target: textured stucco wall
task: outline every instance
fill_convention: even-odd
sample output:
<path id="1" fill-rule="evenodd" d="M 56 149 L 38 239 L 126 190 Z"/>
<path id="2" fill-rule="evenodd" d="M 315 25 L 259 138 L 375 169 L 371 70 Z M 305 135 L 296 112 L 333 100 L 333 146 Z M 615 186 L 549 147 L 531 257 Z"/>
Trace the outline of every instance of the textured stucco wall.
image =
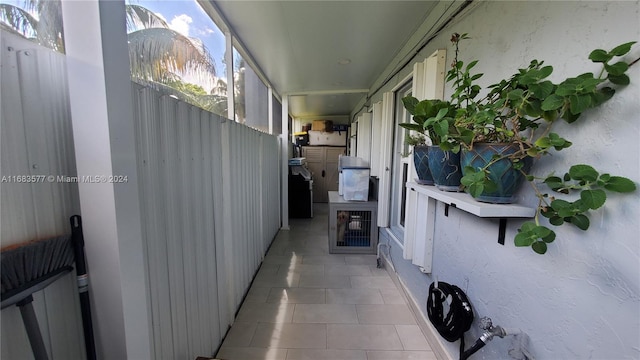
<path id="1" fill-rule="evenodd" d="M 448 218 L 444 216 L 444 207 L 440 204 L 436 213 L 436 239 L 434 245 L 433 273 L 439 280 L 457 284 L 467 292 L 475 308 L 478 319 L 466 336 L 469 344 L 481 334 L 477 321 L 482 315 L 491 317 L 494 323 L 509 328 L 520 328 L 531 337 L 530 350 L 537 359 L 640 359 L 640 191 L 628 196 L 611 195 L 604 208 L 591 213 L 591 229 L 587 232 L 568 226 L 556 228 L 557 238 L 543 257 L 528 249 L 515 247 L 512 240 L 520 221 L 509 221 L 505 246 L 497 244 L 498 223 L 494 220 L 480 219 L 456 209 L 450 209 Z M 484 73 L 481 83 L 487 85 L 506 77 L 536 57 L 555 68 L 552 81 L 589 71 L 597 72 L 601 69 L 586 58 L 595 47 L 609 49 L 623 42 L 640 40 L 639 2 L 523 2 L 483 2 L 457 19 L 422 52 L 422 59 L 438 48 L 448 48 L 448 64 L 454 55 L 448 41 L 451 32 L 468 33 L 473 39 L 461 43 L 461 60 L 481 59 L 475 71 Z M 578 126 L 557 126 L 556 131 L 570 139 L 575 145 L 535 165 L 536 174 L 543 175 L 552 171 L 565 172 L 570 164 L 587 162 L 603 172 L 626 176 L 640 183 L 640 63 L 628 71 L 633 84 L 620 90 L 611 101 L 581 118 Z M 424 303 L 426 290 L 433 277 L 419 273 L 417 269 L 402 259 L 399 247 L 392 241 L 392 252 L 397 271 L 419 303 Z M 496 338 L 471 359 L 509 359 L 510 340 Z M 536 205 L 531 188 L 526 187 L 521 190 L 520 203 Z M 454 357 L 458 356 L 458 344 L 447 344 L 447 351 Z M 627 60 L 640 58 L 640 45 L 636 45 Z M 446 96 L 452 93 L 447 87 Z"/>

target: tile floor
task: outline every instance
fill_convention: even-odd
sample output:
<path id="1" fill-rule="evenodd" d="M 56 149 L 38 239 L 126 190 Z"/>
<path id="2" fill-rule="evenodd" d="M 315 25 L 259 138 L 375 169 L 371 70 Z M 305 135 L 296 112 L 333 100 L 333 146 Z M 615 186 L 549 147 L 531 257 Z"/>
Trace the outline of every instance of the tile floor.
<path id="1" fill-rule="evenodd" d="M 385 270 L 376 268 L 376 255 L 345 255 L 328 253 L 327 222 L 327 204 L 315 204 L 313 219 L 290 219 L 290 231 L 281 231 L 275 239 L 219 352 L 217 358 L 228 360 L 421 360 L 436 359 L 404 298 Z"/>

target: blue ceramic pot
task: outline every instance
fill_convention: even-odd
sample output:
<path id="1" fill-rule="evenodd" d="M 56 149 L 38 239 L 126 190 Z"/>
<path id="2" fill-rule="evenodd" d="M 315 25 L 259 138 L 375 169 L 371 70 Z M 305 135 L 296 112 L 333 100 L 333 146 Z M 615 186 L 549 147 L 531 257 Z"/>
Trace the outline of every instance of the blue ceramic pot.
<path id="1" fill-rule="evenodd" d="M 428 156 L 428 146 L 414 146 L 413 153 L 413 157 L 414 165 L 419 179 L 415 179 L 418 184 L 427 185 L 433 185 L 434 181 L 431 173 L 429 169 Z"/>
<path id="2" fill-rule="evenodd" d="M 514 202 L 516 193 L 520 185 L 524 179 L 524 176 L 520 170 L 513 169 L 511 161 L 505 158 L 499 160 L 488 167 L 489 175 L 489 179 L 497 185 L 497 190 L 490 192 L 484 192 L 475 199 L 482 202 L 504 204 Z M 517 146 L 512 144 L 497 144 L 489 143 L 485 144 L 474 144 L 472 150 L 461 150 L 461 166 L 465 174 L 465 167 L 469 166 L 475 169 L 480 169 L 487 165 L 495 155 L 505 156 L 513 153 L 518 150 Z M 532 158 L 525 158 L 524 163 L 523 170 L 528 172 L 532 164 Z"/>
<path id="3" fill-rule="evenodd" d="M 430 146 L 428 149 L 428 160 L 430 170 L 437 188 L 444 191 L 461 191 L 461 186 L 460 182 L 462 175 L 460 164 L 460 153 L 457 154 L 450 151 L 444 151 L 438 146 Z"/>

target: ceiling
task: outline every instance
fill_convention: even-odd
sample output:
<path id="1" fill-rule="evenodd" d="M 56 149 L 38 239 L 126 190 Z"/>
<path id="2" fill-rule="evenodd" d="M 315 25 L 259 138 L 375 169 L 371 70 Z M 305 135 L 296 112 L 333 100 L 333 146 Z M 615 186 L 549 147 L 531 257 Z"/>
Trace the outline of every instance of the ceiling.
<path id="1" fill-rule="evenodd" d="M 290 114 L 296 118 L 305 119 L 339 115 L 349 115 L 366 95 L 372 85 L 424 21 L 438 2 L 434 1 L 284 1 L 265 0 L 261 1 L 215 1 L 213 4 L 270 82 L 277 93 L 290 96 L 289 105 Z"/>

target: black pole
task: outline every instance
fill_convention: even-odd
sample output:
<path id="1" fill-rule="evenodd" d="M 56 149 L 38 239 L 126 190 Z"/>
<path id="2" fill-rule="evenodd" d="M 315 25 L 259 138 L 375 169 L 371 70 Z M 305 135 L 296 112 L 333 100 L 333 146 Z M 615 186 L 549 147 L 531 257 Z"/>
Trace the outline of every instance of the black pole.
<path id="1" fill-rule="evenodd" d="M 33 299 L 32 295 L 28 295 L 26 298 L 16 303 L 20 311 L 34 356 L 35 360 L 48 360 L 46 349 L 42 337 L 32 303 Z"/>
<path id="2" fill-rule="evenodd" d="M 96 353 L 94 335 L 93 331 L 89 295 L 88 288 L 89 280 L 86 268 L 86 260 L 84 250 L 84 241 L 82 229 L 81 216 L 75 215 L 70 218 L 72 233 L 72 241 L 74 249 L 76 268 L 77 280 L 81 309 L 87 360 L 96 360 Z"/>

